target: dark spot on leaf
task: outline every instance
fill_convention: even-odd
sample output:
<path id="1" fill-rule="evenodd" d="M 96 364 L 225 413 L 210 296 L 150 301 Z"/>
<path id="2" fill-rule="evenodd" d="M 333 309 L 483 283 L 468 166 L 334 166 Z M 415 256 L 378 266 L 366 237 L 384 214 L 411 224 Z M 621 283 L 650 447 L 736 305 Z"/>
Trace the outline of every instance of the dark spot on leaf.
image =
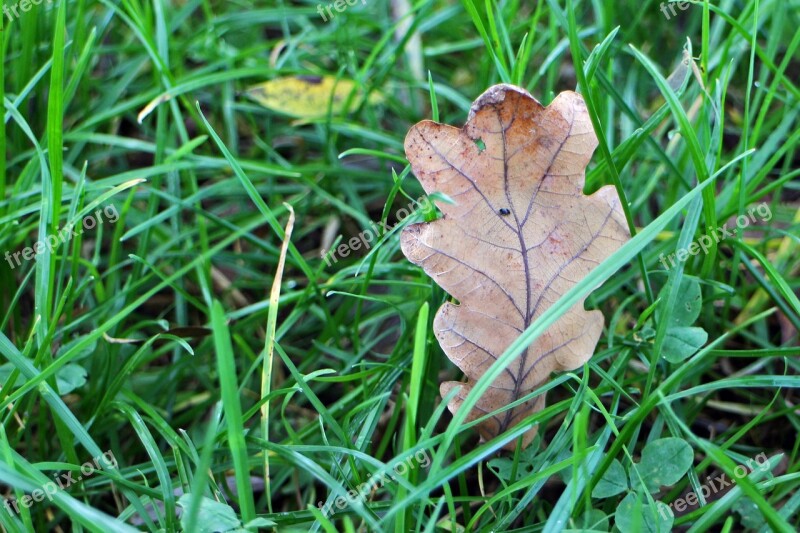
<path id="1" fill-rule="evenodd" d="M 296 76 L 296 79 L 307 82 L 313 84 L 319 84 L 323 81 L 321 76 L 306 75 L 299 75 L 301 76 Z"/>
<path id="2" fill-rule="evenodd" d="M 506 208 L 502 208 L 499 210 L 499 214 L 502 216 L 506 216 L 510 214 L 510 210 Z"/>

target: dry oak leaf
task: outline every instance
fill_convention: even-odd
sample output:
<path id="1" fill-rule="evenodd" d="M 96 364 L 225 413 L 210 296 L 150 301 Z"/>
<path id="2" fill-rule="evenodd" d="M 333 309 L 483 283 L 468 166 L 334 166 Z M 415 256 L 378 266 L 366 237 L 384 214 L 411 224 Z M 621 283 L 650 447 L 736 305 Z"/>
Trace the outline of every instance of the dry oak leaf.
<path id="1" fill-rule="evenodd" d="M 608 185 L 589 196 L 583 194 L 586 167 L 598 143 L 583 98 L 572 91 L 562 92 L 546 109 L 524 89 L 506 84 L 491 87 L 472 104 L 466 125 L 461 129 L 425 120 L 412 127 L 405 140 L 405 151 L 413 170 L 428 195 L 439 190 L 456 203 L 437 202 L 443 217 L 432 222 L 411 225 L 402 232 L 401 247 L 408 260 L 418 265 L 460 304 L 442 304 L 434 320 L 435 334 L 445 354 L 467 377 L 466 383 L 444 382 L 439 389 L 443 397 L 455 386 L 462 387 L 447 407 L 455 414 L 475 383 L 508 346 L 562 295 L 630 238 L 616 190 Z M 516 358 L 481 397 L 466 420 L 472 421 L 523 397 L 547 380 L 552 372 L 576 369 L 591 358 L 605 323 L 601 311 L 585 311 L 582 299 Z M 516 407 L 490 417 L 477 427 L 484 441 L 499 435 L 545 405 L 542 394 Z M 524 433 L 522 447 L 526 447 L 537 433 L 534 425 Z M 513 451 L 517 442 L 511 441 L 505 448 Z"/>

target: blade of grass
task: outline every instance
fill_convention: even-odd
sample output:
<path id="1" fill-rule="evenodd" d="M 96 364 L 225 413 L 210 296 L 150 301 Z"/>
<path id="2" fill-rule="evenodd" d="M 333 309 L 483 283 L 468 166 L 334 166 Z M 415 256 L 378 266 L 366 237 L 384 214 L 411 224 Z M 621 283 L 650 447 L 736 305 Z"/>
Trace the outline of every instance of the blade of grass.
<path id="1" fill-rule="evenodd" d="M 287 249 L 290 241 L 294 225 L 294 210 L 290 204 L 284 204 L 289 213 L 289 218 L 284 231 L 284 237 L 271 290 L 267 322 L 265 345 L 264 351 L 265 355 L 262 368 L 260 397 L 264 398 L 270 395 L 273 377 L 272 372 L 274 362 L 274 347 L 276 340 L 275 336 L 282 277 L 284 268 Z M 264 452 L 264 466 L 265 488 L 268 512 L 272 513 L 272 507 L 270 483 L 269 454 Z M 265 401 L 261 408 L 261 431 L 264 439 L 269 441 L 269 401 Z"/>
<path id="2" fill-rule="evenodd" d="M 222 403 L 228 432 L 227 436 L 234 465 L 234 471 L 238 500 L 241 511 L 242 521 L 246 523 L 255 518 L 255 511 L 248 458 L 248 452 L 245 440 L 244 425 L 239 397 L 236 368 L 229 330 L 221 303 L 215 300 L 211 308 L 211 325 L 213 332 L 221 392 Z"/>

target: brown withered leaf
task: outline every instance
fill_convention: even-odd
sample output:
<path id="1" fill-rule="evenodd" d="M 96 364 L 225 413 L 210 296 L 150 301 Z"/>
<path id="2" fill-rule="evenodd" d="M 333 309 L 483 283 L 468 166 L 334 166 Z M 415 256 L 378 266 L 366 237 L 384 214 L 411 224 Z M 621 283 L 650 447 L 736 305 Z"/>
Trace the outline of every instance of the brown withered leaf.
<path id="1" fill-rule="evenodd" d="M 582 97 L 573 92 L 562 92 L 546 109 L 522 88 L 509 85 L 492 86 L 473 103 L 466 125 L 461 129 L 425 120 L 412 127 L 405 140 L 405 151 L 413 170 L 428 195 L 439 190 L 456 203 L 437 202 L 443 217 L 435 221 L 411 225 L 401 234 L 402 251 L 410 261 L 418 265 L 461 304 L 444 303 L 434 317 L 434 331 L 444 353 L 466 374 L 467 383 L 447 382 L 440 384 L 442 397 L 459 384 L 462 388 L 448 406 L 455 413 L 473 385 L 504 350 L 563 294 L 624 243 L 630 236 L 615 188 L 606 185 L 591 196 L 584 195 L 585 168 L 598 144 Z M 552 372 L 576 369 L 591 357 L 602 331 L 604 320 L 601 311 L 584 311 L 582 299 L 522 353 L 491 386 L 467 418 L 471 421 L 526 395 L 547 380 Z M 485 440 L 497 436 L 544 406 L 544 394 L 482 422 L 477 429 Z M 524 434 L 523 447 L 528 445 L 536 433 L 535 426 Z M 515 441 L 505 447 L 513 450 Z"/>

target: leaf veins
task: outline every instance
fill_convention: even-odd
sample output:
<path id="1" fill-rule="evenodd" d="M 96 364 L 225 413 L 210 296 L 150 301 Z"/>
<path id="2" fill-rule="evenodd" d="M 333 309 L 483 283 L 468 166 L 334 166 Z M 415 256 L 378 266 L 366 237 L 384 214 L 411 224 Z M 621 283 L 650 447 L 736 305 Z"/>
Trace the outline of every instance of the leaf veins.
<path id="1" fill-rule="evenodd" d="M 402 234 L 400 246 L 408 259 L 419 266 L 461 304 L 444 303 L 434 317 L 434 331 L 444 353 L 467 375 L 466 383 L 444 382 L 439 389 L 443 397 L 454 387 L 462 387 L 448 407 L 455 413 L 473 385 L 505 349 L 564 293 L 624 243 L 629 235 L 617 193 L 610 185 L 589 196 L 583 194 L 586 167 L 598 143 L 582 97 L 574 92 L 562 92 L 546 109 L 522 88 L 509 85 L 492 86 L 472 104 L 467 123 L 461 129 L 425 120 L 412 127 L 405 140 L 405 153 L 426 193 L 441 192 L 453 199 L 453 204 L 437 202 L 443 216 L 434 222 L 410 225 Z M 498 377 L 467 418 L 477 419 L 525 396 L 546 381 L 552 372 L 575 369 L 591 358 L 604 324 L 601 311 L 584 311 L 582 300 L 541 335 Z M 542 394 L 514 408 L 497 413 L 477 426 L 482 437 L 487 440 L 509 429 L 545 405 Z M 529 445 L 536 431 L 534 426 L 524 434 L 523 447 Z"/>

